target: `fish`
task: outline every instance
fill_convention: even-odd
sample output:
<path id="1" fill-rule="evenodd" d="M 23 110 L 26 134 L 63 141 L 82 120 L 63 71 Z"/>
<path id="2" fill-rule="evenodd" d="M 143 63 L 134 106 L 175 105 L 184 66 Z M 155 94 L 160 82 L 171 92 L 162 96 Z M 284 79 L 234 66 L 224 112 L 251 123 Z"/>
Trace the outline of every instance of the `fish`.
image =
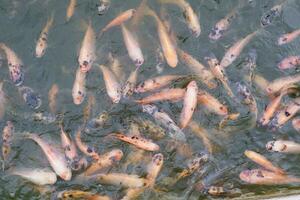
<path id="1" fill-rule="evenodd" d="M 46 25 L 44 27 L 41 32 L 38 40 L 36 46 L 35 51 L 35 55 L 37 58 L 41 58 L 45 53 L 48 46 L 47 41 L 48 43 L 48 37 L 51 26 L 52 27 L 54 20 L 54 14 L 52 13 L 50 17 L 47 21 Z"/>
<path id="2" fill-rule="evenodd" d="M 162 87 L 166 86 L 172 82 L 183 77 L 184 76 L 178 75 L 161 75 L 163 76 L 159 76 L 152 78 L 148 79 L 139 84 L 138 85 L 135 90 L 136 93 L 142 93 L 151 91 L 162 88 Z"/>
<path id="3" fill-rule="evenodd" d="M 286 1 L 285 1 L 281 3 L 272 7 L 271 9 L 264 13 L 263 14 L 260 20 L 261 26 L 264 27 L 265 27 L 273 23 L 276 18 L 279 17 L 282 12 L 283 8 L 283 6 Z"/>
<path id="4" fill-rule="evenodd" d="M 191 81 L 187 86 L 183 101 L 183 107 L 181 112 L 179 122 L 180 120 L 180 128 L 184 129 L 189 123 L 192 118 L 192 117 L 197 105 L 197 99 L 198 87 L 196 81 Z"/>
<path id="5" fill-rule="evenodd" d="M 282 169 L 273 165 L 269 160 L 262 155 L 256 152 L 249 150 L 245 150 L 244 155 L 246 156 L 254 162 L 258 164 L 264 168 L 275 173 L 280 174 L 285 174 L 285 171 Z"/>
<path id="6" fill-rule="evenodd" d="M 20 86 L 23 84 L 24 80 L 24 72 L 23 68 L 24 68 L 22 60 L 21 60 L 13 50 L 3 43 L 0 43 L 0 49 L 2 49 L 6 55 L 6 57 L 8 64 L 10 78 L 13 83 L 16 86 Z"/>
<path id="7" fill-rule="evenodd" d="M 163 154 L 159 153 L 154 155 L 153 156 L 151 161 L 147 166 L 147 177 L 146 175 L 147 182 L 147 186 L 149 187 L 153 187 L 155 183 L 156 179 L 160 172 L 163 166 L 164 161 L 164 157 Z"/>
<path id="8" fill-rule="evenodd" d="M 136 12 L 136 10 L 134 9 L 129 9 L 121 13 L 107 24 L 104 28 L 102 28 L 98 35 L 99 39 L 103 34 L 103 33 L 109 30 L 110 28 L 121 25 L 122 24 L 132 18 Z"/>
<path id="9" fill-rule="evenodd" d="M 245 170 L 240 173 L 239 176 L 241 180 L 249 184 L 266 185 L 281 185 L 295 183 L 299 183 L 300 181 L 300 179 L 299 178 L 286 175 L 278 174 L 267 170 L 259 169 L 253 169 L 251 170 Z"/>
<path id="10" fill-rule="evenodd" d="M 270 101 L 270 102 L 265 109 L 262 116 L 259 121 L 260 124 L 264 126 L 268 124 L 271 120 L 272 116 L 273 117 L 277 110 L 280 106 L 281 101 L 284 94 L 285 93 L 279 93 L 281 94 Z"/>
<path id="11" fill-rule="evenodd" d="M 265 89 L 268 95 L 271 95 L 278 92 L 282 89 L 288 86 L 296 83 L 300 81 L 300 74 L 295 74 L 297 75 L 294 75 L 278 78 L 270 82 L 269 83 Z"/>
<path id="12" fill-rule="evenodd" d="M 25 102 L 30 108 L 35 110 L 39 108 L 42 104 L 42 100 L 39 94 L 36 92 L 31 88 L 27 86 L 19 86 L 18 89 Z"/>
<path id="13" fill-rule="evenodd" d="M 80 166 L 79 165 L 79 157 L 77 151 L 76 145 L 74 141 L 72 139 L 70 135 L 65 132 L 62 124 L 60 124 L 60 132 L 61 144 L 68 162 L 73 170 L 77 170 Z"/>
<path id="14" fill-rule="evenodd" d="M 196 136 L 198 136 L 202 141 L 204 145 L 208 151 L 208 152 L 212 154 L 214 150 L 214 147 L 208 136 L 209 134 L 204 128 L 199 125 L 200 124 L 194 121 L 191 121 L 188 126 Z"/>
<path id="15" fill-rule="evenodd" d="M 205 57 L 205 59 L 207 62 L 213 75 L 220 81 L 227 92 L 227 93 L 232 99 L 234 96 L 234 95 L 229 85 L 229 81 L 226 73 L 224 68 L 222 67 L 221 66 L 218 60 L 213 53 L 209 56 Z"/>
<path id="16" fill-rule="evenodd" d="M 253 81 L 254 81 L 255 77 L 254 70 L 256 69 L 257 65 L 256 63 L 257 59 L 257 51 L 254 49 L 250 49 L 250 52 L 249 50 L 248 55 L 245 60 L 244 65 L 247 69 L 248 67 L 249 73 L 249 79 L 248 81 L 251 86 Z"/>
<path id="17" fill-rule="evenodd" d="M 69 2 L 66 12 L 66 21 L 69 21 L 70 20 L 74 13 L 77 2 L 77 0 L 69 0 Z"/>
<path id="18" fill-rule="evenodd" d="M 103 126 L 110 118 L 109 113 L 105 111 L 104 111 L 100 113 L 94 118 L 93 118 L 87 122 L 87 125 L 85 129 L 85 132 L 91 132 L 89 131 L 97 129 Z"/>
<path id="19" fill-rule="evenodd" d="M 110 67 L 111 71 L 115 74 L 116 78 L 118 79 L 120 83 L 123 83 L 125 80 L 125 75 L 122 64 L 121 64 L 119 59 L 117 57 L 113 57 L 112 53 L 110 52 L 108 55 L 108 59 L 110 63 Z"/>
<path id="20" fill-rule="evenodd" d="M 185 93 L 185 89 L 177 88 L 167 88 L 160 91 L 143 98 L 135 101 L 136 102 L 140 104 L 147 104 L 159 101 L 163 101 L 167 100 L 171 101 L 175 101 L 183 99 Z"/>
<path id="21" fill-rule="evenodd" d="M 300 36 L 300 29 L 296 29 L 298 30 L 295 30 L 292 32 L 281 35 L 278 39 L 278 45 L 281 45 L 289 43 L 293 41 L 298 37 Z"/>
<path id="22" fill-rule="evenodd" d="M 57 175 L 51 170 L 47 168 L 15 168 L 9 170 L 9 174 L 19 176 L 26 180 L 27 180 L 37 185 L 53 185 L 56 183 L 57 179 Z"/>
<path id="23" fill-rule="evenodd" d="M 94 174 L 99 171 L 107 168 L 111 166 L 121 160 L 124 154 L 123 154 L 122 150 L 118 149 L 114 149 L 100 156 L 100 159 L 99 159 L 94 162 L 92 162 L 90 166 L 84 171 L 82 175 L 85 176 L 89 176 Z"/>
<path id="24" fill-rule="evenodd" d="M 3 83 L 4 85 L 3 81 L 0 81 L 0 119 L 2 119 L 4 117 L 6 108 L 7 98 L 7 97 L 4 91 L 3 90 Z"/>
<path id="25" fill-rule="evenodd" d="M 138 148 L 148 151 L 157 151 L 160 149 L 159 145 L 158 145 L 150 140 L 137 135 L 132 135 L 128 136 L 121 133 L 112 133 L 108 136 L 115 138 L 133 145 Z"/>
<path id="26" fill-rule="evenodd" d="M 25 116 L 25 118 L 29 117 L 30 118 L 34 121 L 40 121 L 47 124 L 54 123 L 56 121 L 57 117 L 57 116 L 52 113 L 44 112 L 36 112 Z"/>
<path id="27" fill-rule="evenodd" d="M 271 126 L 276 127 L 281 127 L 288 121 L 295 116 L 300 109 L 300 97 L 299 97 L 292 100 L 290 101 L 287 106 L 277 113 L 276 115 L 271 122 Z"/>
<path id="28" fill-rule="evenodd" d="M 222 59 L 220 63 L 220 65 L 224 68 L 225 68 L 232 64 L 237 58 L 241 53 L 245 47 L 253 38 L 255 36 L 259 33 L 259 30 L 258 30 L 251 33 L 246 36 L 247 37 L 242 38 L 233 44 L 225 53 L 225 54 Z"/>
<path id="29" fill-rule="evenodd" d="M 298 132 L 300 132 L 300 119 L 298 116 L 296 119 L 295 117 L 292 121 L 292 125 L 294 129 Z"/>
<path id="30" fill-rule="evenodd" d="M 66 200 L 80 199 L 91 200 L 108 200 L 112 199 L 108 196 L 105 196 L 97 194 L 93 192 L 84 191 L 80 190 L 66 190 L 62 191 L 57 194 L 57 198 L 59 199 Z"/>
<path id="31" fill-rule="evenodd" d="M 265 90 L 270 83 L 269 81 L 259 74 L 255 73 L 257 74 L 253 75 L 252 80 L 251 79 L 249 76 L 244 76 L 244 78 L 246 81 L 252 83 L 250 84 L 251 86 L 254 82 L 254 84 L 260 92 L 260 93 L 265 94 Z"/>
<path id="32" fill-rule="evenodd" d="M 140 176 L 134 174 L 116 173 L 108 173 L 106 174 L 99 174 L 93 175 L 89 177 L 89 180 L 95 180 L 100 183 L 102 184 L 109 185 L 120 186 L 124 188 L 136 188 L 140 187 L 145 186 L 146 182 L 147 181 L 143 178 L 138 177 Z"/>
<path id="33" fill-rule="evenodd" d="M 253 120 L 255 123 L 256 124 L 257 119 L 258 115 L 258 111 L 256 99 L 255 98 L 251 92 L 247 87 L 247 86 L 241 83 L 237 83 L 237 87 L 238 93 L 242 95 L 243 101 L 243 103 L 249 106 L 250 112 L 251 112 L 253 116 Z"/>
<path id="34" fill-rule="evenodd" d="M 59 88 L 57 84 L 53 84 L 50 89 L 48 93 L 49 108 L 51 112 L 51 113 L 55 113 L 56 111 L 56 99 L 59 92 Z"/>
<path id="35" fill-rule="evenodd" d="M 59 151 L 59 150 L 54 148 L 54 146 L 50 144 L 43 139 L 38 135 L 34 133 L 25 132 L 24 135 L 25 139 L 30 139 L 37 143 L 40 147 L 46 156 L 51 166 L 57 175 L 63 179 L 63 180 L 67 181 L 71 180 L 72 174 L 71 170 L 68 165 L 67 161 L 64 154 Z"/>
<path id="36" fill-rule="evenodd" d="M 177 66 L 178 62 L 178 57 L 176 52 L 176 48 L 174 43 L 171 38 L 166 28 L 161 20 L 155 12 L 146 5 L 145 6 L 145 14 L 151 16 L 155 19 L 157 26 L 157 32 L 159 37 L 160 43 L 165 59 L 167 63 L 170 67 L 174 68 Z"/>
<path id="37" fill-rule="evenodd" d="M 165 137 L 166 134 L 164 129 L 162 127 L 155 123 L 150 120 L 146 119 L 138 118 L 133 118 L 134 122 L 138 124 L 140 129 L 144 132 L 146 132 L 155 140 L 159 140 Z"/>
<path id="38" fill-rule="evenodd" d="M 160 3 L 165 4 L 174 4 L 180 7 L 183 11 L 184 18 L 189 29 L 192 35 L 197 38 L 199 37 L 201 33 L 200 18 L 194 11 L 192 7 L 187 1 L 183 0 L 159 0 Z"/>
<path id="39" fill-rule="evenodd" d="M 276 141 L 271 141 L 267 142 L 266 147 L 267 150 L 271 152 L 287 153 L 296 154 L 300 153 L 300 144 L 293 141 L 283 140 L 274 140 Z"/>
<path id="40" fill-rule="evenodd" d="M 86 80 L 86 76 L 87 74 L 81 71 L 79 67 L 76 71 L 75 79 L 73 84 L 72 93 L 73 103 L 76 105 L 80 105 L 84 100 L 86 96 L 86 86 L 85 88 Z"/>
<path id="41" fill-rule="evenodd" d="M 106 89 L 108 95 L 111 99 L 113 103 L 119 103 L 119 102 L 121 99 L 122 94 L 121 96 L 122 91 L 121 90 L 121 86 L 118 81 L 114 74 L 105 66 L 103 65 L 98 65 L 98 66 L 101 70 L 103 74 L 103 78 L 105 83 Z"/>
<path id="42" fill-rule="evenodd" d="M 219 115 L 223 116 L 228 114 L 228 110 L 227 106 L 223 104 L 217 99 L 207 92 L 198 88 L 197 100 L 199 105 L 202 105 L 206 107 L 209 111 Z"/>
<path id="43" fill-rule="evenodd" d="M 209 195 L 217 197 L 228 197 L 232 198 L 237 197 L 242 195 L 242 194 L 241 190 L 237 188 L 229 189 L 222 186 L 211 186 L 206 190 Z"/>
<path id="44" fill-rule="evenodd" d="M 177 50 L 180 61 L 190 68 L 190 70 L 194 72 L 196 76 L 200 78 L 201 81 L 211 89 L 216 88 L 216 82 L 214 82 L 214 76 L 210 70 L 209 70 L 201 63 L 186 52 L 178 48 L 177 49 Z"/>
<path id="45" fill-rule="evenodd" d="M 142 51 L 140 47 L 138 39 L 135 33 L 129 30 L 128 29 L 124 24 L 121 24 L 121 28 L 124 42 L 129 56 L 135 65 L 137 67 L 141 66 L 144 62 L 144 59 Z"/>
<path id="46" fill-rule="evenodd" d="M 2 135 L 2 157 L 4 162 L 8 160 L 9 155 L 11 151 L 11 146 L 13 137 L 15 130 L 13 123 L 11 121 L 7 121 L 5 127 L 3 128 Z"/>
<path id="47" fill-rule="evenodd" d="M 107 11 L 109 8 L 111 4 L 111 0 L 100 0 L 99 3 L 101 3 L 97 5 L 98 15 L 104 15 Z"/>
<path id="48" fill-rule="evenodd" d="M 138 67 L 133 71 L 131 72 L 129 76 L 122 89 L 122 96 L 125 97 L 131 96 L 133 94 L 136 87 L 137 80 L 139 69 L 139 67 Z"/>
<path id="49" fill-rule="evenodd" d="M 277 64 L 279 65 L 277 65 L 279 69 L 283 70 L 287 69 L 294 68 L 300 65 L 300 56 L 289 56 L 287 57 L 280 61 L 281 62 Z"/>
<path id="50" fill-rule="evenodd" d="M 95 33 L 92 27 L 91 20 L 89 23 L 83 39 L 79 53 L 78 60 L 80 70 L 84 73 L 88 72 L 91 68 L 93 64 L 96 59 L 96 38 Z"/>
<path id="51" fill-rule="evenodd" d="M 161 124 L 164 128 L 168 130 L 167 133 L 172 139 L 184 142 L 186 141 L 186 139 L 185 135 L 182 131 L 170 117 L 169 115 L 162 110 L 160 110 L 154 105 L 149 104 L 145 105 L 142 105 L 143 112 L 145 112 L 152 116 L 155 120 L 157 123 Z"/>
<path id="52" fill-rule="evenodd" d="M 75 140 L 76 144 L 78 148 L 79 148 L 81 152 L 88 156 L 94 158 L 92 159 L 97 161 L 100 160 L 101 157 L 97 151 L 96 153 L 96 149 L 93 149 L 95 148 L 89 146 L 83 142 L 82 143 L 81 136 L 82 129 L 81 127 L 76 131 Z"/>
<path id="53" fill-rule="evenodd" d="M 218 21 L 215 25 L 211 30 L 209 34 L 209 38 L 215 41 L 219 40 L 220 39 L 224 36 L 224 33 L 228 30 L 231 25 L 233 21 L 237 16 L 237 11 L 238 10 L 234 9 L 232 11 L 228 13 L 225 17 Z"/>
<path id="54" fill-rule="evenodd" d="M 94 95 L 93 94 L 89 94 L 87 103 L 83 110 L 83 121 L 85 125 L 87 121 L 88 121 L 90 117 L 93 113 L 93 109 L 96 103 L 96 100 Z"/>

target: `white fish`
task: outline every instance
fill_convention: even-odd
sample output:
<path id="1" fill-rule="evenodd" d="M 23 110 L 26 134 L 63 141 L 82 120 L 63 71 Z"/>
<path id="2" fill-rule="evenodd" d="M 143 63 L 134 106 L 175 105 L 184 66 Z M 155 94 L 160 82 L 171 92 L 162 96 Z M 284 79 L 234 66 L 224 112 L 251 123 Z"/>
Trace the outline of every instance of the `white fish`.
<path id="1" fill-rule="evenodd" d="M 80 67 L 80 70 L 83 72 L 88 72 L 91 68 L 93 64 L 96 59 L 96 38 L 94 30 L 93 30 L 91 22 L 89 22 L 89 24 L 85 33 L 85 35 L 81 45 L 81 47 L 78 58 L 78 62 Z"/>
<path id="2" fill-rule="evenodd" d="M 45 168 L 40 168 L 42 169 L 36 168 L 37 169 L 27 168 L 21 168 L 17 169 L 13 169 L 8 172 L 12 175 L 22 176 L 21 177 L 37 185 L 51 185 L 55 184 L 57 180 L 57 176 L 56 175 L 52 170 Z"/>
<path id="3" fill-rule="evenodd" d="M 126 28 L 124 24 L 121 24 L 121 28 L 124 42 L 130 58 L 137 67 L 141 66 L 144 62 L 143 54 L 138 41 L 137 36 Z"/>
<path id="4" fill-rule="evenodd" d="M 275 152 L 286 153 L 299 154 L 300 152 L 300 144 L 293 141 L 283 140 L 278 140 L 274 141 L 271 141 L 266 144 L 266 148 L 268 151 Z"/>
<path id="5" fill-rule="evenodd" d="M 73 103 L 77 105 L 81 104 L 84 100 L 86 95 L 86 90 L 85 86 L 86 80 L 86 73 L 82 72 L 79 67 L 76 72 L 75 78 L 72 91 Z"/>

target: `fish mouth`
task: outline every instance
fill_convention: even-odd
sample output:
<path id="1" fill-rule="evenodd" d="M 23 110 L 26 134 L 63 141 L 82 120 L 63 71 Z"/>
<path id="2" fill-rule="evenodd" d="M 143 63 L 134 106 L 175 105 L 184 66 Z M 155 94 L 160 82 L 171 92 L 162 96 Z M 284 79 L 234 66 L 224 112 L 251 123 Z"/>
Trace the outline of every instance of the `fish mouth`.
<path id="1" fill-rule="evenodd" d="M 246 182 L 250 182 L 251 170 L 246 170 L 242 171 L 239 175 L 239 177 L 242 181 Z"/>
<path id="2" fill-rule="evenodd" d="M 73 99 L 73 103 L 77 105 L 81 104 L 83 102 L 84 98 L 85 97 L 80 97 L 82 96 L 78 97 L 77 97 Z"/>

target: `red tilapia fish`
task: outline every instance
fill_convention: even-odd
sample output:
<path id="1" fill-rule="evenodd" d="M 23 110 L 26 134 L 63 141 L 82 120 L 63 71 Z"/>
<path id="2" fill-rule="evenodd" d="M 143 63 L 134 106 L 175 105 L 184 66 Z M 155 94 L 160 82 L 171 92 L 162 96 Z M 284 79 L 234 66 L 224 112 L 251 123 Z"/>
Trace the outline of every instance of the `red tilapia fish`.
<path id="1" fill-rule="evenodd" d="M 160 149 L 158 145 L 152 142 L 152 141 L 142 137 L 142 136 L 133 135 L 129 136 L 127 136 L 121 133 L 113 133 L 108 135 L 118 139 L 131 144 L 141 149 L 148 151 L 158 151 Z"/>
<path id="2" fill-rule="evenodd" d="M 187 1 L 183 0 L 159 0 L 160 3 L 167 4 L 174 4 L 180 7 L 183 11 L 184 17 L 187 25 L 190 31 L 195 38 L 199 37 L 201 33 L 200 21 L 199 18 L 194 11 L 192 7 Z"/>
<path id="3" fill-rule="evenodd" d="M 281 45 L 289 43 L 296 39 L 296 38 L 300 36 L 300 29 L 298 29 L 292 32 L 281 35 L 278 39 L 278 45 Z"/>
<path id="4" fill-rule="evenodd" d="M 189 123 L 192 118 L 192 117 L 197 105 L 197 99 L 198 87 L 196 81 L 191 81 L 187 86 L 183 101 L 183 107 L 180 116 L 180 128 L 185 128 Z"/>
<path id="5" fill-rule="evenodd" d="M 136 87 L 137 80 L 139 67 L 138 67 L 133 71 L 131 72 L 129 76 L 122 89 L 122 97 L 127 97 L 132 95 L 133 94 Z"/>
<path id="6" fill-rule="evenodd" d="M 11 145 L 13 137 L 14 131 L 14 127 L 11 121 L 7 121 L 6 125 L 3 129 L 2 134 L 2 153 L 3 161 L 6 162 L 8 158 L 11 151 Z"/>
<path id="7" fill-rule="evenodd" d="M 293 75 L 280 78 L 274 80 L 268 83 L 267 88 L 265 90 L 269 96 L 270 95 L 271 95 L 278 92 L 282 89 L 288 86 L 296 83 L 300 81 L 300 74 L 295 74 L 297 75 Z"/>
<path id="8" fill-rule="evenodd" d="M 135 9 L 130 9 L 125 11 L 120 14 L 106 25 L 100 32 L 98 36 L 102 36 L 102 34 L 108 30 L 113 27 L 118 26 L 122 24 L 127 21 L 133 17 L 136 11 Z"/>
<path id="9" fill-rule="evenodd" d="M 9 174 L 19 176 L 37 185 L 51 185 L 55 184 L 57 180 L 57 176 L 56 175 L 52 170 L 45 168 L 40 168 L 42 169 L 37 168 L 33 169 L 34 168 L 20 168 L 16 169 L 13 169 L 9 170 Z"/>
<path id="10" fill-rule="evenodd" d="M 275 152 L 284 153 L 299 154 L 300 152 L 300 144 L 293 141 L 283 140 L 278 140 L 274 141 L 271 141 L 266 144 L 266 148 L 268 151 Z"/>
<path id="11" fill-rule="evenodd" d="M 225 32 L 228 30 L 232 22 L 236 17 L 237 16 L 237 12 L 236 9 L 233 9 L 232 11 L 223 18 L 217 22 L 215 26 L 212 29 L 209 34 L 209 38 L 216 41 L 223 37 Z"/>
<path id="12" fill-rule="evenodd" d="M 129 30 L 128 29 L 124 24 L 121 24 L 121 28 L 124 42 L 129 56 L 133 62 L 137 67 L 141 66 L 144 62 L 144 58 L 136 34 Z"/>
<path id="13" fill-rule="evenodd" d="M 77 190 L 66 190 L 62 191 L 57 194 L 57 198 L 59 199 L 66 200 L 78 199 L 91 200 L 110 200 L 112 199 L 108 196 L 105 196 L 92 192 Z"/>
<path id="14" fill-rule="evenodd" d="M 79 67 L 76 71 L 75 79 L 74 82 L 72 90 L 72 93 L 73 103 L 77 105 L 81 104 L 84 100 L 86 95 L 86 89 L 85 85 L 86 81 L 86 73 L 82 72 Z"/>
<path id="15" fill-rule="evenodd" d="M 55 113 L 56 111 L 56 99 L 59 92 L 59 88 L 57 84 L 53 84 L 48 93 L 48 96 L 49 108 L 51 112 L 51 113 Z"/>
<path id="16" fill-rule="evenodd" d="M 214 78 L 214 76 L 211 71 L 207 69 L 204 65 L 187 53 L 182 50 L 178 48 L 177 47 L 177 51 L 181 62 L 182 62 L 187 66 L 191 69 L 190 70 L 194 72 L 200 79 L 200 80 L 210 88 L 212 89 L 216 87 L 217 86 L 215 81 L 213 80 Z"/>
<path id="17" fill-rule="evenodd" d="M 180 100 L 184 97 L 185 91 L 185 89 L 177 88 L 167 88 L 155 93 L 150 95 L 139 100 L 136 100 L 134 101 L 140 104 L 147 104 L 159 101 L 166 101 L 164 100 L 175 101 Z"/>
<path id="18" fill-rule="evenodd" d="M 148 79 L 144 81 L 137 86 L 135 90 L 136 93 L 140 93 L 147 92 L 162 88 L 162 87 L 166 86 L 172 82 L 178 79 L 184 77 L 180 75 L 162 75 L 164 76 L 160 76 Z"/>
<path id="19" fill-rule="evenodd" d="M 94 162 L 92 162 L 90 166 L 84 171 L 82 175 L 85 176 L 89 176 L 94 174 L 99 171 L 107 168 L 111 166 L 121 160 L 123 156 L 123 152 L 119 149 L 114 149 L 100 156 L 101 159 L 99 159 Z"/>
<path id="20" fill-rule="evenodd" d="M 258 164 L 268 170 L 278 174 L 285 174 L 284 170 L 283 170 L 280 168 L 275 166 L 268 160 L 263 156 L 260 154 L 250 150 L 246 150 L 244 153 L 246 156 L 254 162 Z"/>
<path id="21" fill-rule="evenodd" d="M 3 90 L 3 81 L 0 81 L 0 119 L 2 119 L 5 113 L 7 100 L 7 97 L 4 91 Z"/>
<path id="22" fill-rule="evenodd" d="M 113 72 L 106 67 L 107 66 L 102 65 L 98 65 L 101 70 L 103 74 L 103 78 L 105 83 L 106 89 L 108 95 L 111 99 L 113 103 L 119 103 L 119 102 L 121 99 L 121 86 L 118 81 Z"/>
<path id="23" fill-rule="evenodd" d="M 92 27 L 91 20 L 89 23 L 82 42 L 79 54 L 78 59 L 79 66 L 81 71 L 84 73 L 88 72 L 91 68 L 93 64 L 96 59 L 96 40 L 95 33 Z"/>
<path id="24" fill-rule="evenodd" d="M 239 40 L 230 47 L 226 52 L 224 56 L 221 61 L 220 65 L 225 68 L 232 64 L 237 58 L 241 53 L 245 47 L 252 39 L 258 32 L 259 30 L 256 31 Z"/>
<path id="25" fill-rule="evenodd" d="M 286 175 L 275 173 L 267 170 L 259 169 L 253 169 L 251 170 L 245 170 L 241 172 L 239 176 L 241 180 L 245 182 L 250 184 L 267 185 L 279 185 L 295 183 L 300 183 L 300 178 L 298 178 Z"/>
<path id="26" fill-rule="evenodd" d="M 77 0 L 69 0 L 69 4 L 66 11 L 66 21 L 69 21 L 73 15 L 74 13 L 77 2 Z"/>
<path id="27" fill-rule="evenodd" d="M 62 153 L 57 149 L 56 149 L 39 136 L 37 134 L 25 132 L 24 135 L 25 138 L 30 139 L 34 141 L 40 146 L 47 158 L 51 166 L 57 175 L 61 177 L 63 180 L 67 181 L 71 180 L 72 174 L 71 170 L 68 165 L 64 154 Z"/>
<path id="28" fill-rule="evenodd" d="M 35 52 L 35 56 L 38 58 L 40 58 L 45 54 L 48 44 L 47 45 L 49 31 L 51 27 L 53 24 L 54 19 L 54 15 L 52 12 L 52 14 L 48 20 L 45 26 L 42 30 L 40 34 L 39 38 L 37 42 Z"/>
<path id="29" fill-rule="evenodd" d="M 18 86 L 22 85 L 24 80 L 23 62 L 22 61 L 16 54 L 15 52 L 3 43 L 0 43 L 0 49 L 1 49 L 5 52 L 9 70 L 10 78 L 15 85 Z"/>
<path id="30" fill-rule="evenodd" d="M 282 70 L 287 69 L 294 68 L 300 65 L 300 56 L 290 56 L 285 58 L 278 64 L 278 68 Z"/>
<path id="31" fill-rule="evenodd" d="M 207 92 L 202 90 L 198 89 L 197 100 L 198 100 L 198 104 L 201 105 L 205 106 L 208 110 L 216 114 L 221 115 L 226 115 L 228 114 L 228 110 L 227 106 L 219 102 L 219 100 L 214 97 Z"/>
<path id="32" fill-rule="evenodd" d="M 292 121 L 292 124 L 295 130 L 299 132 L 300 134 L 300 119 L 298 116 L 296 119 L 295 117 Z"/>
<path id="33" fill-rule="evenodd" d="M 153 10 L 151 9 L 146 5 L 145 6 L 145 14 L 151 16 L 155 19 L 157 26 L 157 30 L 160 42 L 165 59 L 167 63 L 170 67 L 176 67 L 178 63 L 178 58 L 177 56 L 175 44 L 173 42 L 168 32 L 168 31 L 161 20 Z"/>

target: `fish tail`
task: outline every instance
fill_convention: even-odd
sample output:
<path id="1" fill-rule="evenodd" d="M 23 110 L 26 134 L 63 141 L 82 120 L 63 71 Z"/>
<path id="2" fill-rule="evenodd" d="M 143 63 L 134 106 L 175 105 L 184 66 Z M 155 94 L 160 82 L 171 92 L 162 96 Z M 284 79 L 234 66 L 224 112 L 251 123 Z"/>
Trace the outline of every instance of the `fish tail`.
<path id="1" fill-rule="evenodd" d="M 132 20 L 131 26 L 133 27 L 137 27 L 141 20 L 145 14 L 145 10 L 147 5 L 147 0 L 142 0 L 142 1 L 139 6 L 135 11 L 134 16 Z"/>
<path id="2" fill-rule="evenodd" d="M 54 21 L 55 12 L 54 9 L 51 13 L 47 23 L 47 26 L 50 27 L 52 26 Z"/>

